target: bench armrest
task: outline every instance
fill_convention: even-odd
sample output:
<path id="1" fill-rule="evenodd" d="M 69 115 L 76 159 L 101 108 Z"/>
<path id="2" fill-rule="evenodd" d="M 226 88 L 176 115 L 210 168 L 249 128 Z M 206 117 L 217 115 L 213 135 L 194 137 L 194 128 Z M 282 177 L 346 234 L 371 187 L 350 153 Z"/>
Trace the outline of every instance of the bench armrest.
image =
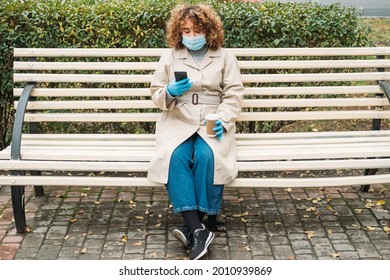
<path id="1" fill-rule="evenodd" d="M 20 98 L 19 101 L 18 106 L 16 110 L 14 123 L 13 130 L 11 148 L 11 159 L 14 160 L 19 160 L 20 158 L 21 143 L 22 131 L 24 122 L 24 118 L 28 102 L 30 98 L 30 96 L 36 84 L 34 83 L 28 83 L 26 87 L 24 88 Z"/>
<path id="2" fill-rule="evenodd" d="M 390 101 L 390 85 L 387 81 L 381 80 L 380 82 L 379 80 L 379 85 L 385 93 L 389 101 Z"/>

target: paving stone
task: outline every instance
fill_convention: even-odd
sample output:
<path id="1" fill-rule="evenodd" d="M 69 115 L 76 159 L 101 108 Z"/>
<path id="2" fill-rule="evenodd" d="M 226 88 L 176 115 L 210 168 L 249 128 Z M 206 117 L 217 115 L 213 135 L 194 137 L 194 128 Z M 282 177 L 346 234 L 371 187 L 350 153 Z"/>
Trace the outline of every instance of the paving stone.
<path id="1" fill-rule="evenodd" d="M 42 260 L 54 260 L 58 258 L 59 253 L 61 249 L 61 246 L 52 244 L 53 245 L 42 245 L 38 253 L 37 258 L 37 259 Z"/>
<path id="2" fill-rule="evenodd" d="M 273 256 L 274 254 L 275 259 L 280 260 L 285 260 L 292 259 L 294 258 L 294 254 L 292 248 L 289 246 L 272 246 Z"/>
<path id="3" fill-rule="evenodd" d="M 224 260 L 229 259 L 231 258 L 230 254 L 229 247 L 225 245 L 217 245 L 211 244 L 208 251 L 209 253 L 209 258 L 215 260 Z"/>
<path id="4" fill-rule="evenodd" d="M 345 244 L 333 244 L 334 249 L 338 252 L 343 251 L 354 251 L 356 250 L 354 246 L 353 245 L 348 243 L 343 243 Z"/>
<path id="5" fill-rule="evenodd" d="M 364 259 L 375 258 L 379 258 L 380 256 L 374 245 L 369 243 L 354 243 L 354 245 L 356 249 L 359 256 Z"/>
<path id="6" fill-rule="evenodd" d="M 46 238 L 49 239 L 62 239 L 65 237 L 67 230 L 67 226 L 53 226 L 49 228 Z"/>
<path id="7" fill-rule="evenodd" d="M 21 248 L 39 248 L 41 244 L 42 244 L 45 237 L 45 234 L 31 233 L 27 235 L 26 236 L 21 244 Z"/>
<path id="8" fill-rule="evenodd" d="M 307 240 L 295 240 L 291 241 L 292 248 L 295 250 L 298 249 L 307 249 L 312 248 L 312 247 L 311 243 Z"/>
<path id="9" fill-rule="evenodd" d="M 250 247 L 252 250 L 253 255 L 272 255 L 271 247 L 269 243 L 267 242 L 250 242 Z"/>

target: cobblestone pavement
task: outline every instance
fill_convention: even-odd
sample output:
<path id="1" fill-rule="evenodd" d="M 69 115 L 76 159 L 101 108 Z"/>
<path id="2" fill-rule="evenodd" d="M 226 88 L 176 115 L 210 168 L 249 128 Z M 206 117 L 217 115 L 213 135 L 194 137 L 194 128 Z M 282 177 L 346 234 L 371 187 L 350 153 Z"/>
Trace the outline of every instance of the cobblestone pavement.
<path id="1" fill-rule="evenodd" d="M 390 194 L 390 188 L 378 185 L 365 194 L 356 187 L 329 188 L 257 189 L 249 188 L 233 189 L 228 187 L 225 191 L 223 207 L 218 219 L 222 226 L 204 259 L 253 259 L 257 260 L 290 259 L 390 259 Z M 32 188 L 27 188 L 26 195 L 27 222 L 31 230 L 28 234 L 17 234 L 13 223 L 9 187 L 1 187 L 0 192 L 0 259 L 138 259 L 187 259 L 187 251 L 171 234 L 172 229 L 182 224 L 181 215 L 173 214 L 164 188 L 46 188 L 44 197 L 35 197 Z"/>

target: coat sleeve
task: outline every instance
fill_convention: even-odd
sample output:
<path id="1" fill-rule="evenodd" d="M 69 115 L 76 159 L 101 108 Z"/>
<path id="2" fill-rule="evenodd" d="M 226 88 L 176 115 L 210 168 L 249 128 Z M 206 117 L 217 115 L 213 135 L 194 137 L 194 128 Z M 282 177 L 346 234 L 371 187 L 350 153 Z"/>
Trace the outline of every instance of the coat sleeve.
<path id="1" fill-rule="evenodd" d="M 173 57 L 173 49 L 163 53 L 159 61 L 158 66 L 154 73 L 151 83 L 151 87 L 150 87 L 152 98 L 156 106 L 162 110 L 171 110 L 175 107 L 175 102 L 172 102 L 176 99 L 169 94 L 168 94 L 167 90 L 167 86 L 170 82 L 169 78 L 169 74 L 171 70 L 171 68 Z"/>
<path id="2" fill-rule="evenodd" d="M 234 54 L 226 50 L 225 62 L 222 80 L 222 102 L 218 108 L 217 113 L 222 121 L 222 124 L 228 133 L 235 125 L 235 122 L 241 111 L 241 105 L 245 89 L 242 83 L 240 71 L 237 59 Z"/>

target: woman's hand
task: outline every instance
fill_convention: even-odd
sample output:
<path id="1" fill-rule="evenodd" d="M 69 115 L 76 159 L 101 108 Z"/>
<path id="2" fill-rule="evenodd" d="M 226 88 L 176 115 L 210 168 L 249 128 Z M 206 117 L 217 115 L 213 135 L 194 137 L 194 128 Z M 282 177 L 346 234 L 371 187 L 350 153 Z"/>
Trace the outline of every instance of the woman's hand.
<path id="1" fill-rule="evenodd" d="M 180 96 L 186 92 L 191 88 L 193 83 L 188 77 L 177 82 L 176 81 L 172 81 L 172 82 L 168 84 L 167 89 L 168 92 L 171 96 L 176 97 Z"/>
<path id="2" fill-rule="evenodd" d="M 221 120 L 217 120 L 215 123 L 215 127 L 213 128 L 213 131 L 217 132 L 216 133 L 216 137 L 220 140 L 222 140 L 223 130 L 222 122 Z"/>
<path id="3" fill-rule="evenodd" d="M 213 131 L 217 132 L 216 133 L 216 138 L 217 136 L 218 140 L 222 140 L 222 136 L 223 136 L 224 129 L 222 125 L 222 121 L 221 120 L 217 120 L 215 123 L 215 127 L 213 128 Z M 204 122 L 205 126 L 206 124 L 206 119 Z"/>

